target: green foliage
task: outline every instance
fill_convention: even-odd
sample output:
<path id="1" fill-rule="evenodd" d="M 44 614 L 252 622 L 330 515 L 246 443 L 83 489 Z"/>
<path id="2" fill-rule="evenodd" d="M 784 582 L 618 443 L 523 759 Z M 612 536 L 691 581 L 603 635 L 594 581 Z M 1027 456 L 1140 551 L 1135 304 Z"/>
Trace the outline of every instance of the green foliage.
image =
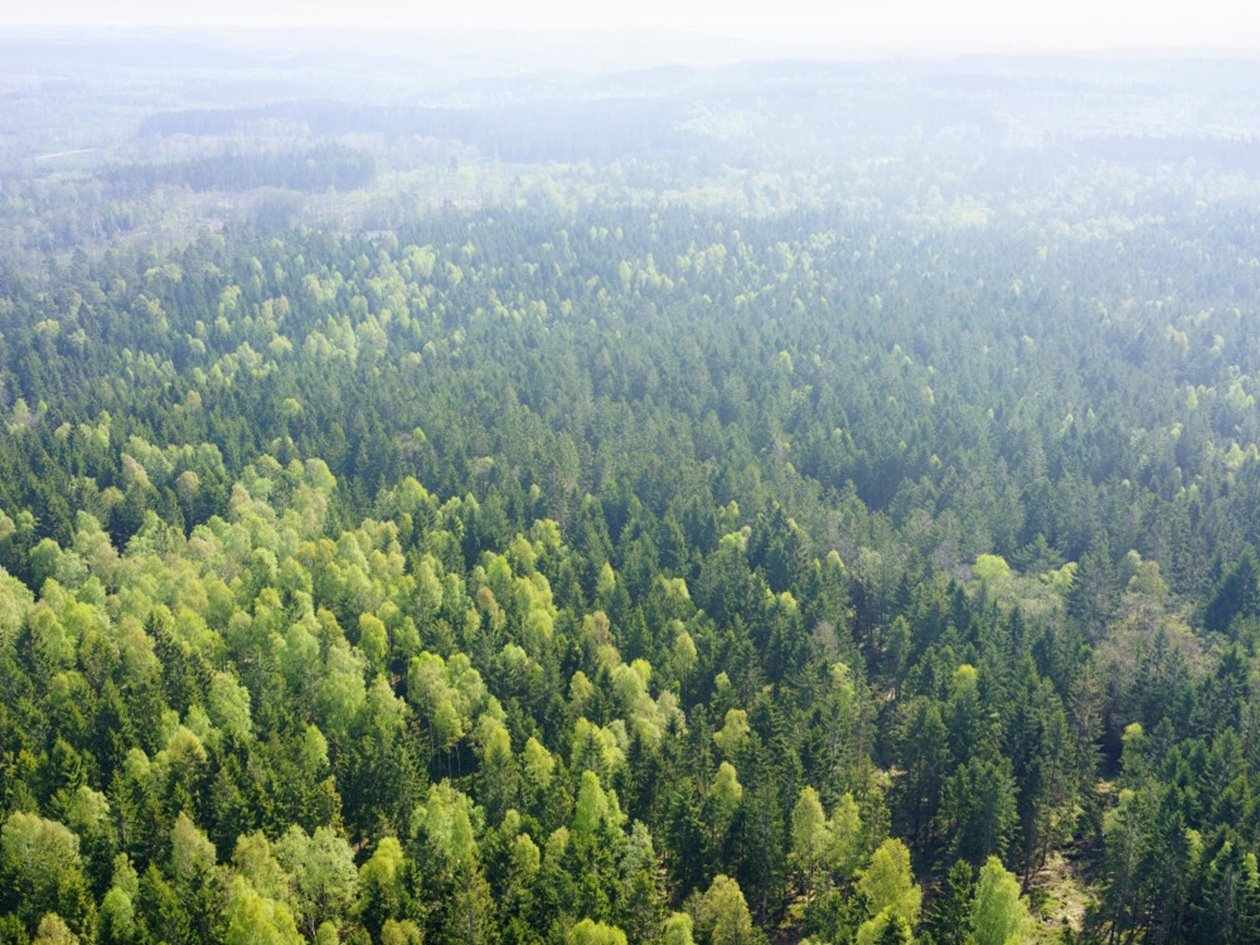
<path id="1" fill-rule="evenodd" d="M 868 917 L 857 930 L 857 941 L 863 945 L 879 942 L 889 934 L 896 935 L 913 927 L 918 917 L 922 900 L 922 892 L 912 878 L 909 849 L 900 840 L 890 839 L 885 841 L 874 851 L 868 864 L 859 874 L 857 888 L 864 900 Z"/>
<path id="2" fill-rule="evenodd" d="M 431 788 L 424 806 L 418 809 L 413 816 L 417 835 L 423 838 L 423 843 L 436 868 L 442 872 L 457 875 L 476 870 L 479 854 L 473 822 L 475 815 L 471 799 L 445 781 Z"/>
<path id="3" fill-rule="evenodd" d="M 626 945 L 627 940 L 624 932 L 614 926 L 610 926 L 587 919 L 583 919 L 572 927 L 565 935 L 565 945 Z"/>
<path id="4" fill-rule="evenodd" d="M 1210 629 L 1224 633 L 1236 618 L 1254 617 L 1260 609 L 1260 568 L 1255 549 L 1249 544 L 1242 549 L 1237 558 L 1222 575 L 1209 600 L 1204 615 L 1204 623 Z"/>
<path id="5" fill-rule="evenodd" d="M 1209 102 L 1219 136 L 1095 141 L 1055 104 L 1067 86 L 1116 105 L 1149 85 L 1148 66 L 1035 63 L 1011 94 L 956 75 L 929 97 L 910 66 L 782 67 L 672 76 L 669 96 L 582 95 L 523 120 L 515 107 L 378 108 L 304 103 L 143 116 L 152 88 L 100 112 L 154 138 L 73 128 L 79 109 L 30 107 L 82 83 L 18 81 L 13 121 L 56 114 L 59 135 L 117 142 L 118 159 L 152 149 L 149 162 L 61 173 L 58 154 L 12 142 L 0 209 L 0 635 L 0 940 L 152 945 L 220 941 L 410 945 L 805 941 L 1003 945 L 1058 935 L 1047 867 L 1097 901 L 1067 917 L 1083 941 L 1248 943 L 1257 937 L 1256 705 L 1260 456 L 1256 385 L 1253 146 L 1232 133 L 1230 103 Z M 234 219 L 164 250 L 138 238 L 222 201 L 181 187 L 230 188 L 258 229 Z M 260 154 L 196 155 L 207 126 L 247 149 L 279 127 L 287 141 Z M 323 193 L 326 184 L 357 186 L 396 159 L 370 194 Z M 319 194 L 249 194 L 268 180 Z M 428 193 L 464 207 L 412 212 Z M 291 127 L 310 130 L 309 151 L 292 152 Z"/>
<path id="6" fill-rule="evenodd" d="M 405 880 L 406 860 L 402 846 L 395 837 L 388 836 L 381 838 L 372 854 L 359 868 L 359 887 L 361 894 L 359 905 L 360 916 L 367 929 L 374 934 L 382 933 L 385 923 L 397 921 L 402 912 L 406 895 Z"/>
<path id="7" fill-rule="evenodd" d="M 1021 896 L 1018 880 L 1004 868 L 996 857 L 989 857 L 980 869 L 971 916 L 971 924 L 976 945 L 1025 945 L 1029 940 L 1033 926 L 1027 903 Z"/>
<path id="8" fill-rule="evenodd" d="M 93 931 L 95 910 L 83 872 L 79 852 L 79 838 L 60 823 L 21 811 L 10 814 L 0 829 L 0 888 L 4 889 L 2 906 L 6 912 L 15 912 L 30 930 L 47 914 L 56 913 L 60 927 L 68 923 L 70 928 L 89 937 Z"/>
<path id="9" fill-rule="evenodd" d="M 299 926 L 311 939 L 325 922 L 337 923 L 347 915 L 358 898 L 359 874 L 355 867 L 353 852 L 347 842 L 333 829 L 321 826 L 308 836 L 299 826 L 292 826 L 276 843 L 273 848 L 277 863 L 290 878 L 289 900 Z"/>
<path id="10" fill-rule="evenodd" d="M 699 899 L 695 912 L 695 925 L 712 945 L 754 945 L 760 940 L 753 927 L 751 917 L 743 894 L 737 881 L 719 873 Z"/>
<path id="11" fill-rule="evenodd" d="M 672 914 L 666 921 L 661 939 L 662 945 L 693 945 L 692 931 L 693 927 L 693 922 L 689 914 L 680 912 Z"/>
<path id="12" fill-rule="evenodd" d="M 1196 941 L 1212 940 L 1229 945 L 1253 940 L 1260 929 L 1260 879 L 1254 854 L 1244 852 L 1235 844 L 1227 840 L 1217 855 L 1211 861 L 1204 873 L 1202 904 L 1195 911 Z"/>
<path id="13" fill-rule="evenodd" d="M 967 945 L 972 927 L 972 906 L 975 889 L 975 872 L 972 866 L 964 860 L 957 860 L 948 870 L 943 883 L 943 887 L 926 912 L 923 923 L 923 930 L 935 945 Z"/>
<path id="14" fill-rule="evenodd" d="M 251 888 L 246 880 L 238 878 L 231 887 L 225 915 L 226 926 L 223 939 L 226 945 L 298 945 L 302 940 L 297 930 L 292 913 L 285 904 L 260 895 Z"/>
<path id="15" fill-rule="evenodd" d="M 55 913 L 48 913 L 41 919 L 33 941 L 34 945 L 77 945 L 81 941 L 70 929 L 62 918 Z"/>
<path id="16" fill-rule="evenodd" d="M 713 734 L 713 740 L 728 760 L 735 756 L 739 749 L 743 744 L 750 730 L 747 719 L 746 710 L 733 708 L 727 711 L 723 728 Z"/>

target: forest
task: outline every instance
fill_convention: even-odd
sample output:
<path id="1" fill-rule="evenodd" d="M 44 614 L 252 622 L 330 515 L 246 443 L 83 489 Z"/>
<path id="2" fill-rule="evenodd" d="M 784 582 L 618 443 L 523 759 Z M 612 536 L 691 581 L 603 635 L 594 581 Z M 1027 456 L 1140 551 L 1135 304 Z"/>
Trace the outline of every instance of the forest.
<path id="1" fill-rule="evenodd" d="M 510 59 L 475 75 L 458 49 L 402 79 L 362 53 L 314 59 L 149 39 L 116 39 L 2 37 L 0 133 L 0 943 L 7 945 L 1078 945 L 1252 943 L 1260 933 L 1260 517 L 1260 169 L 1256 63 L 1087 57 L 829 62 L 786 60 L 585 72 Z"/>

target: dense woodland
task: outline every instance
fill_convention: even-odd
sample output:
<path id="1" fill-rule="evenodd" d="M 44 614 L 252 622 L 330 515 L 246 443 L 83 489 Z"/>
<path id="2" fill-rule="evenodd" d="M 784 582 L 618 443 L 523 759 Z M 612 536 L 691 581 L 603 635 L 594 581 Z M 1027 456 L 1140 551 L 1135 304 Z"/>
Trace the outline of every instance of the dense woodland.
<path id="1" fill-rule="evenodd" d="M 636 100 L 573 98 L 572 80 L 539 79 L 549 104 L 531 112 L 479 86 L 466 113 L 362 106 L 232 101 L 222 109 L 150 107 L 79 171 L 48 169 L 11 140 L 4 168 L 0 280 L 0 943 L 127 945 L 501 945 L 1247 943 L 1260 937 L 1260 656 L 1260 324 L 1253 138 L 1184 127 L 1152 144 L 1138 132 L 1103 139 L 1064 104 L 1093 88 L 1095 118 L 1127 101 L 1161 114 L 1144 65 L 1084 63 L 997 81 L 1003 62 L 926 78 L 913 66 L 769 66 L 598 79 L 597 88 Z M 14 81 L 14 101 L 64 92 Z M 690 91 L 657 109 L 663 86 Z"/>

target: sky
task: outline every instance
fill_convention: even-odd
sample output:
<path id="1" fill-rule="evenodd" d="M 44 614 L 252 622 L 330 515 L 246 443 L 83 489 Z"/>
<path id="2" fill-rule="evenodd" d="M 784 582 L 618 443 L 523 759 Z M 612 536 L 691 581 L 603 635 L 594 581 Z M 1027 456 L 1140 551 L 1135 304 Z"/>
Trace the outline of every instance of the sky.
<path id="1" fill-rule="evenodd" d="M 43 0 L 38 3 L 0 3 L 0 25 L 231 26 L 390 29 L 422 32 L 489 29 L 521 31 L 661 29 L 763 36 L 772 40 L 823 43 L 839 47 L 901 47 L 1065 49 L 1166 46 L 1260 49 L 1260 3 L 1237 0 L 1055 0 L 1035 4 L 1016 0 L 690 0 L 428 0 L 112 0 Z"/>

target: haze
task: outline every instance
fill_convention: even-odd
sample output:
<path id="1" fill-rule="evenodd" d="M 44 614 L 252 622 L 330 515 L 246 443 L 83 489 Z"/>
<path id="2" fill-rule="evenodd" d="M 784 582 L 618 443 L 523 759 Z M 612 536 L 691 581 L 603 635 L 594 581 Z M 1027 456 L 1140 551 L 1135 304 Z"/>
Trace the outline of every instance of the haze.
<path id="1" fill-rule="evenodd" d="M 999 0 L 966 0 L 946 6 L 924 0 L 895 0 L 877 5 L 821 4 L 800 0 L 771 4 L 751 0 L 674 2 L 652 0 L 631 4 L 590 3 L 570 0 L 525 4 L 504 0 L 483 0 L 460 4 L 379 0 L 350 4 L 327 0 L 284 0 L 263 4 L 240 0 L 217 3 L 170 4 L 156 0 L 132 0 L 108 5 L 80 0 L 53 0 L 36 6 L 14 6 L 0 13 L 0 26 L 178 26 L 213 25 L 280 28 L 387 29 L 423 32 L 495 29 L 534 32 L 574 31 L 669 30 L 824 46 L 831 49 L 970 50 L 1095 49 L 1125 47 L 1213 47 L 1237 50 L 1260 48 L 1260 13 L 1254 5 L 1235 0 L 1215 0 L 1193 4 L 1166 2 L 1140 4 L 1075 0 L 1052 4 L 1013 4 Z"/>

